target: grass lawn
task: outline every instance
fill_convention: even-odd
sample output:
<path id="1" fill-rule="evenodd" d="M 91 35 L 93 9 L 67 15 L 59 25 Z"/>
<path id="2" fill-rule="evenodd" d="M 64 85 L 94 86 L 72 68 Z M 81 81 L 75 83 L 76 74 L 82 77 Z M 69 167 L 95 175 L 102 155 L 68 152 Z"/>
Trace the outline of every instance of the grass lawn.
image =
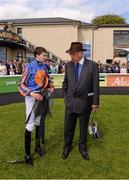
<path id="1" fill-rule="evenodd" d="M 120 179 L 129 178 L 129 96 L 117 96 L 101 96 L 101 106 L 100 110 L 97 115 L 96 119 L 102 130 L 103 138 L 95 140 L 89 135 L 88 142 L 88 148 L 90 157 L 90 161 L 83 160 L 81 155 L 78 151 L 78 147 L 77 147 L 79 132 L 78 123 L 74 137 L 73 148 L 67 160 L 62 160 L 61 156 L 63 144 L 63 126 L 64 108 L 63 99 L 55 99 L 53 103 L 53 118 L 47 117 L 46 122 L 46 153 L 42 159 L 35 154 L 34 168 L 27 167 L 23 164 L 16 164 L 0 163 L 0 178 L 11 179 L 17 178 L 18 179 L 22 178 L 35 179 L 46 179 L 50 178 L 57 179 L 81 179 L 104 178 L 102 179 L 111 178 L 115 178 Z M 0 106 L 0 160 L 23 159 L 24 157 L 24 136 L 25 116 L 24 111 L 25 107 L 23 102 L 18 104 L 13 104 L 4 106 Z M 32 145 L 34 150 L 34 138 L 35 134 L 33 132 L 32 139 Z"/>

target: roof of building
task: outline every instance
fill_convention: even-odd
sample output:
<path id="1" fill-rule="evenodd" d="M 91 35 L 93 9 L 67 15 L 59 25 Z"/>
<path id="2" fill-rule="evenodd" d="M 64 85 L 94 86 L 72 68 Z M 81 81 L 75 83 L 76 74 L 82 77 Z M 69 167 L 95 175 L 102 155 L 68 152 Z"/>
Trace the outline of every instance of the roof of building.
<path id="1" fill-rule="evenodd" d="M 102 25 L 93 24 L 89 23 L 81 22 L 81 26 L 87 26 L 95 28 L 103 28 L 112 27 L 110 28 L 117 27 L 129 27 L 129 24 L 100 24 Z"/>
<path id="2" fill-rule="evenodd" d="M 48 18 L 34 18 L 18 19 L 8 19 L 0 20 L 0 24 L 7 23 L 19 25 L 35 24 L 71 24 L 76 23 L 80 25 L 82 27 L 98 28 L 105 27 L 129 27 L 129 24 L 107 24 L 97 25 L 89 23 L 87 23 L 82 21 L 71 19 L 59 17 L 52 17 Z"/>
<path id="3" fill-rule="evenodd" d="M 101 24 L 103 25 L 98 25 L 98 27 L 129 27 L 129 24 Z"/>
<path id="4" fill-rule="evenodd" d="M 68 24 L 77 23 L 82 26 L 91 26 L 92 24 L 84 22 L 77 20 L 64 18 L 58 17 L 52 17 L 48 18 L 34 18 L 18 19 L 8 19 L 0 20 L 0 24 L 7 23 L 19 25 L 20 24 Z"/>
<path id="5" fill-rule="evenodd" d="M 79 22 L 81 21 L 70 19 L 58 17 L 54 17 L 52 18 L 33 18 L 19 19 L 10 19 L 0 20 L 0 23 L 7 23 L 5 22 L 17 24 L 22 24 L 37 23 L 35 24 L 40 23 L 46 23 L 44 24 L 48 23 L 52 24 L 50 23 L 64 23 L 75 22 Z"/>

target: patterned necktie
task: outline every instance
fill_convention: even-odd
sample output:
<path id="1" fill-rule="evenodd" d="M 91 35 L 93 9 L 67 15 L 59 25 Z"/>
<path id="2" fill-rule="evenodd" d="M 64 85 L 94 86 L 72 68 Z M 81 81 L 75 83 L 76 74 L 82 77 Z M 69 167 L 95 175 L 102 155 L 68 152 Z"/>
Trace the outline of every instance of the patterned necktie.
<path id="1" fill-rule="evenodd" d="M 79 77 L 79 64 L 78 62 L 75 66 L 75 73 L 76 81 L 78 81 Z"/>

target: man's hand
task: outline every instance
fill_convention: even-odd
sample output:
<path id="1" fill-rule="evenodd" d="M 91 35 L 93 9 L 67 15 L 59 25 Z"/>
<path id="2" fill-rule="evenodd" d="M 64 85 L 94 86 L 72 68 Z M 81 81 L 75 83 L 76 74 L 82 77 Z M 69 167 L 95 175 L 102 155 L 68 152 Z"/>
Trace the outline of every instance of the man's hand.
<path id="1" fill-rule="evenodd" d="M 54 81 L 51 81 L 49 85 L 49 89 L 50 93 L 53 93 L 54 91 Z"/>
<path id="2" fill-rule="evenodd" d="M 92 105 L 92 112 L 97 112 L 99 110 L 99 106 L 97 105 Z"/>
<path id="3" fill-rule="evenodd" d="M 50 93 L 53 93 L 54 91 L 54 87 L 50 88 Z"/>
<path id="4" fill-rule="evenodd" d="M 43 96 L 38 93 L 32 92 L 31 91 L 30 96 L 31 96 L 40 101 L 43 101 Z"/>

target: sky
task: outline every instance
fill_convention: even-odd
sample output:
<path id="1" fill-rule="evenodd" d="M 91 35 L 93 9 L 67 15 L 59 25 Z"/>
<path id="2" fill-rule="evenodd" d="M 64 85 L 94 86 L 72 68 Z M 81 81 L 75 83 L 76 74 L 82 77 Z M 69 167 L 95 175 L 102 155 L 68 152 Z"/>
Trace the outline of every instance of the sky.
<path id="1" fill-rule="evenodd" d="M 0 0 L 0 20 L 7 19 L 35 18 L 56 17 L 60 17 L 78 20 L 89 23 L 97 16 L 108 14 L 116 14 L 124 17 L 125 18 L 127 23 L 129 23 L 129 0 Z"/>

